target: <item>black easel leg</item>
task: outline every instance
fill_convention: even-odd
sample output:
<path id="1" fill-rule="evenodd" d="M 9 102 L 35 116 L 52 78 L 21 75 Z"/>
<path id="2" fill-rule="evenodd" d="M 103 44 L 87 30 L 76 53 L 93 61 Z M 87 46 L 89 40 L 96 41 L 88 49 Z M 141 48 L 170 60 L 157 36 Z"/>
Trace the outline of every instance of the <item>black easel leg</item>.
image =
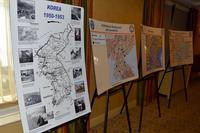
<path id="1" fill-rule="evenodd" d="M 159 94 L 158 81 L 157 77 L 155 75 L 155 79 L 156 89 L 156 94 L 157 104 L 159 117 L 161 117 L 160 103 Z"/>
<path id="2" fill-rule="evenodd" d="M 127 100 L 130 93 L 133 83 L 133 81 L 132 81 L 127 93 L 126 98 Z M 120 114 L 122 114 L 125 104 L 125 100 L 121 109 Z"/>
<path id="3" fill-rule="evenodd" d="M 97 96 L 97 89 L 95 89 L 95 91 L 93 95 L 92 100 L 90 106 L 91 104 L 91 110 L 93 107 L 95 99 Z M 90 115 L 89 113 L 84 120 L 84 126 L 85 126 L 84 130 L 86 131 L 87 129 L 87 125 Z"/>
<path id="4" fill-rule="evenodd" d="M 124 102 L 126 110 L 127 120 L 128 122 L 129 132 L 132 133 L 132 131 L 130 121 L 130 117 L 128 108 L 127 97 L 125 90 L 125 88 L 124 83 L 122 87 L 123 87 L 123 92 Z"/>
<path id="5" fill-rule="evenodd" d="M 109 102 L 109 89 L 106 93 L 106 103 L 105 112 L 104 125 L 104 133 L 107 133 L 107 126 L 108 116 Z"/>
<path id="6" fill-rule="evenodd" d="M 164 73 L 161 80 L 159 85 L 158 88 L 158 93 L 159 91 L 161 86 L 165 76 L 166 75 L 167 69 L 164 71 Z"/>
<path id="7" fill-rule="evenodd" d="M 143 112 L 144 102 L 144 98 L 145 92 L 144 87 L 142 87 L 142 93 L 143 91 L 141 102 L 141 106 L 140 115 L 139 126 L 138 130 L 140 133 L 142 124 Z"/>
<path id="8" fill-rule="evenodd" d="M 185 97 L 186 103 L 188 100 L 187 92 L 186 81 L 184 69 L 184 67 L 183 65 L 182 71 L 183 75 L 184 85 Z"/>
<path id="9" fill-rule="evenodd" d="M 81 122 L 83 125 L 82 124 L 83 128 L 83 133 L 88 133 L 88 122 L 90 114 L 89 116 L 89 114 L 87 115 L 82 117 Z"/>
<path id="10" fill-rule="evenodd" d="M 92 109 L 96 96 L 97 98 L 97 89 L 95 89 L 94 95 L 93 95 L 91 103 L 91 107 Z"/>
<path id="11" fill-rule="evenodd" d="M 174 69 L 172 72 L 172 76 L 171 85 L 169 98 L 168 103 L 168 108 L 170 108 L 171 98 L 173 85 L 174 77 Z"/>

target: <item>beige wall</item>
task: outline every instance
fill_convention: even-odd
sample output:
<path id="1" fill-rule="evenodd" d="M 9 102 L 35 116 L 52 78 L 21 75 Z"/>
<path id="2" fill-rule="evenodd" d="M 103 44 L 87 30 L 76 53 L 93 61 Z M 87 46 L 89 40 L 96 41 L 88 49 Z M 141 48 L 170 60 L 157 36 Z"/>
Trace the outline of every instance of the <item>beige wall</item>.
<path id="1" fill-rule="evenodd" d="M 16 123 L 12 123 L 5 126 L 0 126 L 0 133 L 23 133 L 21 122 L 14 122 Z"/>

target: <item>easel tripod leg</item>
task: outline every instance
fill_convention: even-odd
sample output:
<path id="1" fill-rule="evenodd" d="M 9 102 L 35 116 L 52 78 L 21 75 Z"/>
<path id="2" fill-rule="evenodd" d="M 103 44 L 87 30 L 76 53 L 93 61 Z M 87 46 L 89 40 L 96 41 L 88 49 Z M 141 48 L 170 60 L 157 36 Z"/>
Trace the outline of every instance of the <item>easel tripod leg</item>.
<path id="1" fill-rule="evenodd" d="M 86 119 L 85 117 L 83 121 L 84 123 L 84 133 L 87 131 L 87 125 L 89 120 L 90 114 L 89 113 L 86 117 Z M 97 89 L 95 89 L 95 91 L 93 95 L 92 100 L 90 106 L 91 104 L 91 110 L 93 108 L 94 102 L 97 96 Z"/>
<path id="2" fill-rule="evenodd" d="M 106 103 L 105 112 L 104 125 L 104 133 L 107 133 L 107 126 L 108 116 L 109 102 L 109 91 L 107 91 L 106 94 Z"/>
<path id="3" fill-rule="evenodd" d="M 141 129 L 142 123 L 143 114 L 144 100 L 145 90 L 144 92 L 144 87 L 142 87 L 142 91 L 143 95 L 142 93 L 141 106 L 140 115 L 139 126 L 138 130 L 140 133 Z"/>
<path id="4" fill-rule="evenodd" d="M 188 100 L 187 92 L 186 81 L 184 69 L 184 65 L 182 69 L 184 83 L 184 87 L 185 97 L 186 103 Z"/>
<path id="5" fill-rule="evenodd" d="M 161 116 L 160 103 L 159 94 L 158 81 L 157 77 L 155 75 L 155 79 L 156 89 L 156 98 L 157 100 L 158 112 L 160 118 Z M 163 75 L 163 77 L 164 77 L 164 76 Z"/>
<path id="6" fill-rule="evenodd" d="M 130 117 L 128 108 L 127 97 L 125 90 L 125 86 L 123 84 L 123 91 L 124 103 L 126 110 L 127 120 L 128 122 L 129 132 L 132 133 L 132 131 L 130 121 Z"/>
<path id="7" fill-rule="evenodd" d="M 173 85 L 174 77 L 174 69 L 172 72 L 172 77 L 171 84 L 169 97 L 168 104 L 168 108 L 170 108 L 171 98 Z"/>
<path id="8" fill-rule="evenodd" d="M 130 93 L 133 83 L 132 81 L 131 84 L 126 95 L 126 98 L 127 100 Z M 125 100 L 121 109 L 120 114 L 122 114 L 125 104 Z"/>

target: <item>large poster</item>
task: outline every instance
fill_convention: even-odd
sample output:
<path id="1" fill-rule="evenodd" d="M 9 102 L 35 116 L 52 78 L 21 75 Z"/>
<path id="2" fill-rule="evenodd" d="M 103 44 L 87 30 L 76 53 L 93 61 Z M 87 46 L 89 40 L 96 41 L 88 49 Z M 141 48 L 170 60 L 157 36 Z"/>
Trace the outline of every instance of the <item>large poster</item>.
<path id="1" fill-rule="evenodd" d="M 92 19 L 90 19 L 90 26 L 92 45 L 94 62 L 95 74 L 96 78 L 97 90 L 98 94 L 100 94 L 106 91 L 111 88 L 128 81 L 133 80 L 138 78 L 138 69 L 136 51 L 135 29 L 133 24 L 120 24 L 104 22 Z"/>
<path id="2" fill-rule="evenodd" d="M 141 33 L 141 37 L 142 55 L 142 75 L 145 76 L 154 72 L 155 72 L 166 69 L 165 68 L 165 52 L 164 43 L 165 39 L 164 29 L 159 28 L 155 28 L 143 25 L 142 28 Z"/>
<path id="3" fill-rule="evenodd" d="M 12 42 L 14 59 L 15 75 L 17 91 L 21 117 L 23 128 L 25 133 L 39 133 L 86 114 L 90 112 L 90 108 L 87 83 L 86 78 L 85 65 L 84 40 L 83 25 L 84 13 L 83 8 L 79 7 L 41 0 L 10 0 L 11 24 L 12 38 Z"/>
<path id="4" fill-rule="evenodd" d="M 170 67 L 180 66 L 181 65 L 192 64 L 193 62 L 193 35 L 192 31 L 179 31 L 169 30 L 169 37 L 170 55 Z"/>

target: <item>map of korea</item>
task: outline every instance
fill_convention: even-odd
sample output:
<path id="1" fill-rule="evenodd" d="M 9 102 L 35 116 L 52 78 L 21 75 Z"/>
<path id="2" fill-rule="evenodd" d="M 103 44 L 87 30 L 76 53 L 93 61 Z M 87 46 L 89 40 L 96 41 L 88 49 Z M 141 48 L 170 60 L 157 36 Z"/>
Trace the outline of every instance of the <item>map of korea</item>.
<path id="1" fill-rule="evenodd" d="M 162 38 L 161 36 L 153 35 L 147 35 L 146 38 L 146 45 L 147 49 L 146 47 L 147 51 L 146 52 L 147 68 L 148 72 L 150 70 L 156 69 L 162 67 L 162 59 L 161 61 L 162 57 Z"/>
<path id="2" fill-rule="evenodd" d="M 173 50 L 175 57 L 175 62 L 180 62 L 180 61 L 184 62 L 184 60 L 188 58 L 189 57 L 191 56 L 188 55 L 190 48 L 190 44 L 189 46 L 190 42 L 187 42 L 185 41 L 181 38 L 182 39 L 176 38 L 176 42 L 178 43 L 176 43 L 174 51 Z"/>
<path id="3" fill-rule="evenodd" d="M 68 73 L 64 66 L 65 64 L 60 59 L 59 61 L 59 56 L 69 44 L 69 36 L 72 31 L 72 28 L 69 24 L 64 31 L 64 32 L 55 33 L 51 35 L 50 36 L 47 42 L 37 50 L 36 55 L 38 58 L 39 63 L 38 64 L 39 70 L 39 74 L 45 76 L 47 80 L 49 80 L 53 89 L 54 94 L 53 95 L 52 104 L 54 105 L 58 105 L 62 102 L 64 98 L 68 98 L 68 97 L 71 93 L 71 86 L 72 84 Z"/>
<path id="4" fill-rule="evenodd" d="M 111 79 L 114 85 L 117 81 L 132 77 L 133 75 L 134 77 L 134 73 L 128 63 L 129 62 L 126 57 L 129 55 L 133 47 L 133 39 L 134 37 L 130 35 L 116 35 L 108 34 L 110 35 L 106 35 L 106 40 L 108 57 L 110 62 L 114 62 L 109 64 L 113 64 L 113 66 L 110 66 L 110 71 L 112 71 Z M 117 79 L 112 79 L 113 78 L 119 78 Z"/>

